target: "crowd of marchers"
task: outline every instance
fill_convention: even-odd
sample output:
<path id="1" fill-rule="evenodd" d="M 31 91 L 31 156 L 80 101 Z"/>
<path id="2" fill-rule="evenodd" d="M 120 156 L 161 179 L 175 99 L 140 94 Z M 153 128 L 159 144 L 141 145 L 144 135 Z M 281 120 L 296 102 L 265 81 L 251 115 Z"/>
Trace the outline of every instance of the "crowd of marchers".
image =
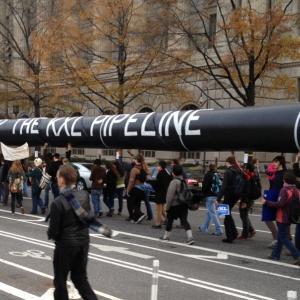
<path id="1" fill-rule="evenodd" d="M 300 177 L 299 158 L 294 164 L 292 170 L 287 170 L 284 156 L 277 156 L 265 169 L 265 174 L 268 178 L 269 186 L 266 190 L 262 190 L 261 177 L 258 160 L 253 159 L 247 163 L 240 164 L 234 156 L 226 158 L 226 168 L 223 174 L 219 173 L 214 163 L 209 165 L 208 172 L 204 175 L 201 194 L 205 202 L 207 209 L 204 222 L 197 228 L 204 234 L 209 234 L 220 236 L 224 235 L 223 242 L 231 244 L 237 239 L 242 240 L 253 238 L 256 232 L 250 220 L 250 213 L 256 200 L 261 199 L 262 209 L 262 220 L 268 228 L 273 238 L 272 244 L 266 246 L 273 249 L 269 259 L 279 260 L 284 245 L 295 260 L 295 264 L 300 265 L 300 205 L 299 188 L 300 182 L 296 179 Z M 166 161 L 160 161 L 157 166 L 157 174 L 155 182 L 149 181 L 150 169 L 142 155 L 132 156 L 131 162 L 125 162 L 122 157 L 122 151 L 118 151 L 114 162 L 106 162 L 104 167 L 100 159 L 95 159 L 91 172 L 90 179 L 92 183 L 90 197 L 94 218 L 100 218 L 104 216 L 104 203 L 107 208 L 106 217 L 112 217 L 117 213 L 120 217 L 124 212 L 123 205 L 126 198 L 127 208 L 126 220 L 137 225 L 146 219 L 154 221 L 153 229 L 165 229 L 161 236 L 162 240 L 170 240 L 174 220 L 180 219 L 180 225 L 186 232 L 187 243 L 191 246 L 194 242 L 193 235 L 188 218 L 189 210 L 199 206 L 190 204 L 201 201 L 192 197 L 187 184 L 185 171 L 178 160 L 174 160 L 168 165 Z M 63 165 L 70 165 L 71 147 L 67 150 L 65 158 L 61 158 L 59 154 L 47 153 L 47 144 L 43 152 L 43 157 L 35 159 L 32 166 L 28 166 L 22 161 L 9 161 L 1 160 L 0 175 L 1 180 L 0 189 L 1 202 L 7 206 L 10 193 L 11 205 L 11 213 L 15 213 L 16 205 L 24 214 L 23 195 L 28 193 L 28 186 L 31 186 L 32 205 L 31 214 L 37 214 L 39 208 L 42 215 L 49 211 L 49 192 L 53 192 L 53 198 L 57 199 L 61 193 L 57 176 L 59 168 Z M 233 208 L 238 205 L 243 228 L 239 235 L 232 214 Z M 224 233 L 220 221 L 218 208 L 220 204 L 227 206 L 227 212 L 224 218 Z M 155 195 L 156 212 L 153 214 L 150 198 Z M 292 240 L 291 224 L 296 224 L 295 241 Z M 214 225 L 214 230 L 210 232 L 210 224 Z M 142 201 L 145 205 L 145 212 L 142 211 Z M 43 200 L 41 196 L 44 189 Z"/>

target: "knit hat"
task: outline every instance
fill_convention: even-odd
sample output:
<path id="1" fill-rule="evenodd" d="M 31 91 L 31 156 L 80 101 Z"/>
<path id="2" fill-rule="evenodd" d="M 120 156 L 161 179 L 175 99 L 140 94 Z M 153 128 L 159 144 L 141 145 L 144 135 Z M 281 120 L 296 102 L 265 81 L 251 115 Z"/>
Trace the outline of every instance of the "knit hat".
<path id="1" fill-rule="evenodd" d="M 40 167 L 41 166 L 43 162 L 42 159 L 38 158 L 37 157 L 34 161 L 34 164 L 36 167 Z"/>

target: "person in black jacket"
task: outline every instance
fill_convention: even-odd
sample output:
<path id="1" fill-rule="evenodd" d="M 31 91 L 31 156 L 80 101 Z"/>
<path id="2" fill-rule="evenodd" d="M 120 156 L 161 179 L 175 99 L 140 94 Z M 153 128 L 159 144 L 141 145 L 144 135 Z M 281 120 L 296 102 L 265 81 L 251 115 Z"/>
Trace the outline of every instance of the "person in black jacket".
<path id="1" fill-rule="evenodd" d="M 107 162 L 106 165 L 107 173 L 106 171 L 105 183 L 105 187 L 103 193 L 103 202 L 105 203 L 109 210 L 106 216 L 111 217 L 113 216 L 114 212 L 114 200 L 116 192 L 117 181 L 119 174 L 115 164 L 111 163 L 112 162 Z"/>
<path id="2" fill-rule="evenodd" d="M 232 209 L 241 197 L 242 196 L 236 193 L 236 185 L 237 181 L 236 178 L 240 175 L 241 171 L 238 166 L 235 157 L 232 156 L 227 158 L 226 163 L 227 170 L 225 172 L 222 186 L 221 191 L 218 193 L 217 200 L 219 203 L 224 196 L 223 203 L 229 205 L 229 215 L 225 216 L 224 222 L 226 237 L 223 241 L 225 243 L 231 243 L 237 238 L 238 234 L 233 218 L 231 213 Z"/>
<path id="3" fill-rule="evenodd" d="M 8 205 L 9 190 L 9 186 L 8 173 L 10 168 L 12 164 L 12 161 L 10 161 L 4 160 L 2 171 L 1 181 L 3 186 L 3 204 L 4 206 Z"/>
<path id="4" fill-rule="evenodd" d="M 60 194 L 51 205 L 50 220 L 48 231 L 48 238 L 55 241 L 54 259 L 53 263 L 54 267 L 54 288 L 55 286 L 54 297 L 55 300 L 69 300 L 66 282 L 69 272 L 71 272 L 71 279 L 83 299 L 88 300 L 98 300 L 90 285 L 87 278 L 87 266 L 89 246 L 89 230 L 87 225 L 81 221 L 68 201 L 67 196 L 71 194 L 79 201 L 81 206 L 86 212 L 90 212 L 89 194 L 85 191 L 77 191 L 75 187 L 77 178 L 76 170 L 71 165 L 65 165 L 60 167 L 58 174 L 58 183 L 60 190 Z"/>
<path id="5" fill-rule="evenodd" d="M 158 169 L 158 173 L 156 179 L 155 187 L 156 197 L 156 218 L 155 222 L 156 224 L 152 226 L 155 229 L 160 229 L 166 218 L 166 215 L 165 208 L 167 191 L 170 183 L 172 179 L 172 176 L 166 168 L 168 164 L 164 161 L 160 161 L 159 164 Z"/>
<path id="6" fill-rule="evenodd" d="M 199 230 L 202 232 L 208 233 L 210 222 L 214 223 L 215 227 L 215 231 L 214 231 L 213 235 L 221 236 L 223 233 L 218 215 L 216 210 L 217 202 L 217 194 L 220 190 L 222 183 L 220 174 L 218 173 L 214 164 L 209 164 L 209 171 L 205 175 L 203 180 L 202 191 L 205 198 L 207 211 L 205 220 L 203 224 L 199 226 Z"/>
<path id="7" fill-rule="evenodd" d="M 48 171 L 50 176 L 51 176 L 51 187 L 54 198 L 57 198 L 59 195 L 59 189 L 57 181 L 57 173 L 59 169 L 62 164 L 62 162 L 60 158 L 60 154 L 56 153 L 55 155 L 54 153 L 53 159 L 50 163 Z"/>

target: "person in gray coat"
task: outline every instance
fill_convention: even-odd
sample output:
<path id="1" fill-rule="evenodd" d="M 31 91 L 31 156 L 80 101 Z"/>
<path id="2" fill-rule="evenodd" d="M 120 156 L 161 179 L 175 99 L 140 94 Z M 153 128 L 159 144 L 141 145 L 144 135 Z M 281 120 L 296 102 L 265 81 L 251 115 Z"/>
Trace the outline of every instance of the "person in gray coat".
<path id="1" fill-rule="evenodd" d="M 186 203 L 183 203 L 178 200 L 178 197 L 183 188 L 188 188 L 182 176 L 183 172 L 182 166 L 176 165 L 173 169 L 173 173 L 174 179 L 171 181 L 167 191 L 166 202 L 167 219 L 166 230 L 162 238 L 160 239 L 165 240 L 169 240 L 174 220 L 179 218 L 182 226 L 185 229 L 187 237 L 187 244 L 191 245 L 194 244 L 194 241 L 190 225 L 187 219 L 188 217 L 188 207 Z"/>

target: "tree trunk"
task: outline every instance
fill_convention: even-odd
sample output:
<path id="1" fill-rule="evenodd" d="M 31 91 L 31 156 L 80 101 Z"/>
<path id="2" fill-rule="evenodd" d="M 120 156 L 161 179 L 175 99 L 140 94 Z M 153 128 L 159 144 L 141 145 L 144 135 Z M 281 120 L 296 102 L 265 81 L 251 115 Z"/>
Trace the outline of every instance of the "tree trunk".
<path id="1" fill-rule="evenodd" d="M 36 117 L 40 117 L 40 86 L 39 79 L 38 75 L 36 75 L 34 85 L 35 88 L 34 93 L 34 116 Z"/>

